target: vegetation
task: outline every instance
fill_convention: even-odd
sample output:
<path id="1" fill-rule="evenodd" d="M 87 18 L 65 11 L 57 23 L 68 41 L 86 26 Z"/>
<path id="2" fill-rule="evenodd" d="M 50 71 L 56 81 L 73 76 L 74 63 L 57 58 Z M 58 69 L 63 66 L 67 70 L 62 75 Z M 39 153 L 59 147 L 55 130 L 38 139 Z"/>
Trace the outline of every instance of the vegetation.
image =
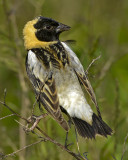
<path id="1" fill-rule="evenodd" d="M 109 138 L 96 137 L 96 140 L 86 140 L 78 136 L 81 153 L 86 152 L 88 160 L 111 160 L 115 159 L 120 160 L 126 160 L 128 156 L 127 148 L 128 146 L 127 138 L 128 130 L 128 120 L 127 116 L 128 112 L 128 55 L 128 22 L 127 18 L 128 12 L 128 1 L 126 0 L 119 1 L 99 0 L 93 1 L 95 0 L 62 0 L 64 1 L 56 0 L 0 0 L 0 100 L 3 101 L 5 88 L 7 89 L 6 102 L 11 108 L 24 117 L 28 118 L 30 116 L 33 105 L 35 101 L 35 97 L 31 85 L 28 80 L 25 69 L 25 62 L 26 52 L 24 48 L 22 31 L 24 26 L 27 21 L 31 20 L 35 17 L 41 15 L 46 17 L 50 17 L 72 27 L 71 30 L 62 34 L 61 40 L 71 39 L 76 40 L 76 44 L 71 44 L 72 50 L 77 54 L 86 70 L 92 60 L 101 55 L 101 58 L 96 61 L 90 68 L 88 72 L 90 80 L 95 91 L 103 118 L 112 128 L 114 130 L 114 134 Z M 0 156 L 3 154 L 8 154 L 35 142 L 39 141 L 39 139 L 36 135 L 31 133 L 27 134 L 24 131 L 22 125 L 26 125 L 26 122 L 16 116 L 12 116 L 2 119 L 2 117 L 12 114 L 7 108 L 0 104 Z M 37 159 L 50 160 L 73 160 L 74 158 L 54 144 L 47 142 L 42 142 L 25 149 L 14 157 L 10 157 L 7 159 L 24 160 L 33 160 Z M 60 143 L 64 145 L 65 137 L 65 131 L 54 121 L 49 117 L 47 117 L 38 124 L 48 135 Z M 69 143 L 75 143 L 68 148 L 77 153 L 77 147 L 74 129 L 72 126 L 69 136 Z M 36 114 L 41 114 L 36 104 Z M 88 101 L 95 111 L 95 108 L 88 98 Z M 16 119 L 20 124 L 15 121 Z"/>

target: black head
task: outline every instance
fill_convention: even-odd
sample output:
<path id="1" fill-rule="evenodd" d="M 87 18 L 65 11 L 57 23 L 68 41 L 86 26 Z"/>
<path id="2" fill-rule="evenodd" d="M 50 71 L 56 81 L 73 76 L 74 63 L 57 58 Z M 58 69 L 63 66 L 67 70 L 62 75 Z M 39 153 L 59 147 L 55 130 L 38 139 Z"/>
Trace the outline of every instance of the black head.
<path id="1" fill-rule="evenodd" d="M 34 28 L 36 29 L 36 33 L 35 34 L 38 40 L 43 41 L 48 41 L 46 42 L 53 41 L 59 40 L 59 35 L 61 32 L 69 30 L 70 28 L 69 26 L 65 25 L 54 20 L 53 19 L 40 16 L 40 17 L 37 18 L 38 20 L 36 24 L 34 24 Z"/>

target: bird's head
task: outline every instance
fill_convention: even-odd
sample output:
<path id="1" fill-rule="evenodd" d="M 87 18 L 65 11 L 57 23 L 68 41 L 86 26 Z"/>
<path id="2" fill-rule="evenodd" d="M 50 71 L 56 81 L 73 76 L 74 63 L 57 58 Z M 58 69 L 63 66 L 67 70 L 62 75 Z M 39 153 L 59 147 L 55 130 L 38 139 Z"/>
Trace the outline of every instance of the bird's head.
<path id="1" fill-rule="evenodd" d="M 35 48 L 33 45 L 39 45 L 36 47 L 40 47 L 40 45 L 44 45 L 50 43 L 56 43 L 54 42 L 59 41 L 59 36 L 63 31 L 67 31 L 71 28 L 69 26 L 65 25 L 54 20 L 53 19 L 40 16 L 29 22 L 25 25 L 23 32 L 24 36 L 25 44 L 26 49 L 30 49 L 34 47 Z"/>

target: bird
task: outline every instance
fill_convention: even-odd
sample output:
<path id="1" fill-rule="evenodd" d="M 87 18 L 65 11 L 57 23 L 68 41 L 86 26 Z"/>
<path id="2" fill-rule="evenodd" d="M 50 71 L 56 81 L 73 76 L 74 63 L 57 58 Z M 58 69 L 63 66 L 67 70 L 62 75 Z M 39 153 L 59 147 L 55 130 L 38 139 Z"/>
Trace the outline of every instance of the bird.
<path id="1" fill-rule="evenodd" d="M 92 87 L 88 77 L 80 61 L 77 56 L 68 45 L 66 42 L 60 40 L 59 36 L 62 32 L 70 30 L 70 27 L 51 18 L 44 17 L 42 16 L 38 16 L 32 20 L 27 22 L 23 30 L 24 45 L 27 52 L 26 61 L 26 71 L 29 79 L 33 86 L 34 91 L 36 96 L 43 107 L 52 118 L 67 132 L 68 132 L 70 128 L 68 123 L 62 114 L 64 113 L 70 118 L 78 133 L 81 137 L 91 139 L 95 139 L 96 135 L 100 135 L 106 137 L 109 135 L 112 135 L 112 129 L 103 121 L 98 105 L 95 94 Z M 89 95 L 97 110 L 97 114 L 93 112 L 92 108 L 88 103 L 84 94 L 83 87 Z"/>

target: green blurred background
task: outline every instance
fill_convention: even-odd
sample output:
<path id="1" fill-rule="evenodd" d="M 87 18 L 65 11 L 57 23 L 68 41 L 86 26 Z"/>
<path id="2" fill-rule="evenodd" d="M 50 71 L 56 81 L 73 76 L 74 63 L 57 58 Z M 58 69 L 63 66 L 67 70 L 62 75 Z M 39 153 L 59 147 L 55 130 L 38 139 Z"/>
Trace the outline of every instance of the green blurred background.
<path id="1" fill-rule="evenodd" d="M 70 31 L 63 33 L 60 38 L 63 40 L 71 39 L 76 40 L 76 44 L 72 44 L 71 47 L 79 57 L 85 69 L 86 69 L 92 60 L 100 55 L 102 57 L 89 69 L 89 77 L 95 91 L 102 114 L 104 120 L 111 126 L 114 131 L 112 137 L 105 138 L 97 137 L 96 140 L 85 140 L 79 137 L 79 141 L 81 153 L 88 152 L 88 160 L 113 160 L 112 154 L 117 160 L 121 160 L 123 149 L 124 140 L 128 132 L 128 53 L 128 0 L 55 0 L 0 0 L 0 100 L 3 100 L 4 90 L 6 87 L 7 91 L 6 101 L 9 106 L 25 117 L 28 117 L 31 113 L 31 109 L 35 100 L 35 98 L 32 87 L 27 78 L 25 70 L 25 58 L 27 53 L 24 48 L 22 30 L 27 21 L 31 20 L 35 17 L 41 15 L 48 17 L 51 17 L 56 20 L 72 27 Z M 0 120 L 0 152 L 7 154 L 25 146 L 38 140 L 37 136 L 32 134 L 26 135 L 20 125 L 14 120 L 16 119 L 23 124 L 25 123 L 14 116 Z M 74 160 L 71 156 L 50 142 L 44 142 L 27 149 L 14 157 L 7 159 L 24 160 L 67 160 Z M 65 132 L 58 124 L 48 117 L 43 120 L 40 124 L 40 127 L 50 136 L 64 145 L 65 136 Z M 76 153 L 77 151 L 73 126 L 69 134 L 69 143 L 74 142 L 74 145 L 70 147 Z M 0 106 L 0 118 L 12 113 L 1 105 Z M 128 157 L 127 149 L 122 160 L 127 160 Z M 88 98 L 88 100 L 94 110 L 95 108 Z M 39 115 L 38 105 L 36 111 Z M 126 142 L 126 150 L 128 146 L 128 142 Z"/>

